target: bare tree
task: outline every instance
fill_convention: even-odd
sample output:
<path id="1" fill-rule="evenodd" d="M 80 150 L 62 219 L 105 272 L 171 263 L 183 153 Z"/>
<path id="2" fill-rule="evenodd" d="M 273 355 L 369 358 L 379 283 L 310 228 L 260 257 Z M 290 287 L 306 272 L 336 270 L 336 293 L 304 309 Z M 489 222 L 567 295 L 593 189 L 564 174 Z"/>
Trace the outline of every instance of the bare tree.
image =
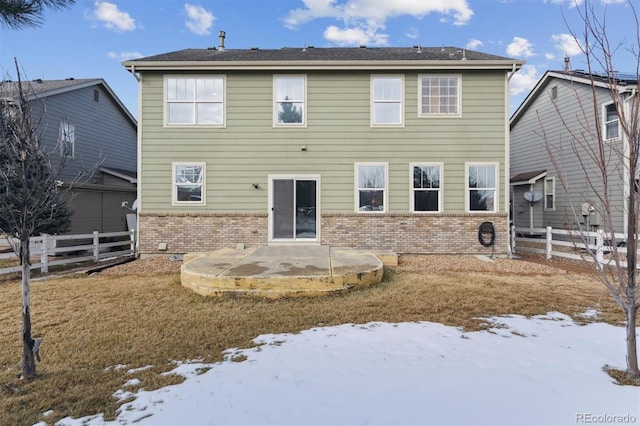
<path id="1" fill-rule="evenodd" d="M 565 192 L 569 198 L 571 213 L 568 222 L 580 223 L 581 207 L 576 207 L 577 202 L 587 202 L 588 208 L 593 208 L 600 216 L 604 233 L 609 236 L 611 251 L 608 265 L 597 261 L 598 253 L 588 249 L 585 255 L 591 259 L 586 263 L 596 269 L 599 277 L 612 297 L 625 313 L 626 325 L 626 338 L 627 372 L 631 378 L 640 379 L 637 353 L 636 330 L 637 311 L 640 306 L 640 294 L 637 283 L 638 268 L 637 264 L 639 204 L 640 196 L 638 192 L 640 144 L 640 115 L 637 86 L 640 75 L 640 28 L 638 24 L 638 16 L 632 2 L 628 3 L 636 24 L 635 37 L 630 48 L 621 44 L 612 45 L 608 36 L 605 15 L 601 17 L 591 2 L 586 0 L 581 7 L 575 7 L 584 25 L 581 33 L 571 32 L 584 55 L 587 67 L 583 75 L 589 82 L 589 96 L 581 96 L 576 87 L 574 92 L 579 106 L 578 112 L 571 116 L 562 111 L 556 101 L 551 101 L 569 140 L 554 140 L 554 136 L 545 132 L 543 119 L 539 117 L 540 135 L 545 141 L 548 153 Z M 564 165 L 562 147 L 565 142 L 571 147 L 568 154 L 578 159 L 588 190 L 578 198 L 569 196 L 570 189 Z M 614 55 L 624 50 L 635 59 L 634 79 L 635 89 L 626 86 L 617 70 Z M 624 244 L 616 244 L 614 218 L 617 212 L 613 198 L 624 192 L 624 207 L 626 211 L 626 226 Z M 589 229 L 581 227 L 574 234 L 585 246 L 590 247 Z M 611 105 L 604 113 L 602 107 L 603 96 Z M 610 121 L 606 119 L 603 127 L 603 114 L 610 115 Z"/>
<path id="2" fill-rule="evenodd" d="M 22 265 L 22 378 L 33 378 L 36 374 L 35 359 L 38 355 L 39 340 L 32 338 L 30 306 L 30 269 L 31 265 L 29 241 L 31 236 L 46 233 L 63 232 L 69 227 L 71 214 L 64 201 L 66 196 L 61 189 L 59 177 L 63 169 L 62 164 L 54 170 L 41 142 L 42 130 L 39 125 L 39 119 L 32 118 L 31 107 L 27 99 L 27 85 L 22 82 L 16 61 L 18 84 L 13 86 L 11 96 L 3 96 L 0 101 L 0 232 L 15 238 L 20 241 L 19 247 L 14 247 Z M 4 89 L 0 84 L 0 93 Z"/>
<path id="3" fill-rule="evenodd" d="M 57 10 L 68 8 L 74 4 L 77 0 L 0 0 L 0 21 L 6 26 L 13 29 L 20 29 L 26 27 L 32 27 L 39 26 L 43 21 L 42 16 L 46 8 Z"/>

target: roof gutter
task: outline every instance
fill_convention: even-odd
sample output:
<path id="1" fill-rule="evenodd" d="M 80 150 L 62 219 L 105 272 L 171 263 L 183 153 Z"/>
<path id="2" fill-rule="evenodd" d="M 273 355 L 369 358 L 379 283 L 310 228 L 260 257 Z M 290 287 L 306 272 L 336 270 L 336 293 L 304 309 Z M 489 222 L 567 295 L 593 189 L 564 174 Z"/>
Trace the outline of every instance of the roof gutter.
<path id="1" fill-rule="evenodd" d="M 513 63 L 512 65 L 512 69 L 507 78 L 507 80 L 509 83 L 511 79 L 515 73 L 516 72 L 522 67 L 522 63 L 518 68 L 516 63 Z"/>
<path id="2" fill-rule="evenodd" d="M 414 69 L 418 70 L 431 69 L 470 69 L 487 70 L 506 69 L 514 72 L 521 68 L 524 62 L 490 61 L 453 61 L 448 60 L 444 61 L 397 61 L 390 63 L 386 61 L 266 61 L 262 62 L 256 61 L 138 61 L 123 62 L 122 64 L 132 73 L 142 71 L 162 70 L 166 71 L 175 70 L 267 70 L 282 69 L 319 70 L 333 69 L 348 70 L 393 69 Z"/>
<path id="3" fill-rule="evenodd" d="M 140 82 L 140 77 L 137 73 L 135 69 L 135 65 L 133 64 L 128 64 L 125 62 L 123 62 L 123 64 L 127 70 L 131 73 L 138 82 Z"/>

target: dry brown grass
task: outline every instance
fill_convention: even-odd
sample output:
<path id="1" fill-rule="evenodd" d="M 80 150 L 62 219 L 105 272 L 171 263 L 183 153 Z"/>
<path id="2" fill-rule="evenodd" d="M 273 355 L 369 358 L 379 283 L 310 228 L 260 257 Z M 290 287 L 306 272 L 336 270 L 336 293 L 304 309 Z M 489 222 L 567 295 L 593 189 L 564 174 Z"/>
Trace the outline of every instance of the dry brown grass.
<path id="1" fill-rule="evenodd" d="M 371 288 L 323 298 L 282 299 L 275 301 L 239 298 L 235 299 L 204 298 L 182 287 L 177 274 L 117 276 L 113 275 L 75 276 L 32 283 L 32 315 L 34 336 L 44 337 L 41 352 L 43 360 L 38 366 L 39 377 L 33 381 L 17 380 L 21 355 L 20 332 L 20 287 L 17 281 L 0 284 L 0 425 L 32 424 L 42 419 L 42 412 L 55 410 L 46 420 L 52 422 L 69 415 L 76 417 L 103 412 L 112 419 L 119 405 L 112 396 L 131 376 L 126 370 L 150 365 L 154 367 L 134 375 L 143 382 L 131 389 L 143 387 L 148 390 L 179 382 L 180 378 L 158 374 L 174 368 L 173 360 L 201 359 L 205 362 L 221 361 L 223 349 L 249 347 L 256 336 L 266 333 L 296 332 L 316 326 L 375 321 L 401 322 L 408 321 L 432 321 L 473 330 L 483 327 L 482 317 L 505 314 L 533 315 L 556 311 L 575 316 L 589 308 L 598 309 L 603 320 L 615 323 L 623 320 L 620 309 L 613 305 L 603 289 L 591 276 L 563 271 L 557 274 L 535 275 L 406 270 L 386 271 L 384 282 Z M 108 368 L 126 364 L 124 369 Z"/>

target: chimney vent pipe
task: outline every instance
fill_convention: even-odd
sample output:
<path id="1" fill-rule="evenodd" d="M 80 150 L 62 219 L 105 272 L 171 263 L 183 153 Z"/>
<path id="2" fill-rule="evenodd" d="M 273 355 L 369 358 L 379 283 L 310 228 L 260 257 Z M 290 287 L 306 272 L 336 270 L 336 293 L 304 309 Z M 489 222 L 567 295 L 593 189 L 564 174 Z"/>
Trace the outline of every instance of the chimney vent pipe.
<path id="1" fill-rule="evenodd" d="M 225 31 L 219 31 L 219 50 L 222 51 L 225 49 L 224 43 L 226 34 Z"/>

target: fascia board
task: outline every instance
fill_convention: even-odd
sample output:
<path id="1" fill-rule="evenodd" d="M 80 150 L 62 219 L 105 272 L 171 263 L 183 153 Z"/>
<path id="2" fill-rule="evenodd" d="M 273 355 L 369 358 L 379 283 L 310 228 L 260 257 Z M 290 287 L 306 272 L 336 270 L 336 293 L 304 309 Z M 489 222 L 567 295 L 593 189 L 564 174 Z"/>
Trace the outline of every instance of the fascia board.
<path id="1" fill-rule="evenodd" d="M 445 61 L 266 61 L 262 62 L 248 61 L 236 61 L 232 62 L 218 61 L 151 61 L 147 62 L 141 61 L 126 61 L 121 64 L 129 70 L 142 71 L 209 70 L 222 70 L 226 71 L 237 70 L 276 70 L 280 69 L 293 70 L 322 70 L 326 69 L 339 70 L 357 70 L 422 69 L 451 69 L 503 70 L 508 71 L 519 70 L 525 62 L 521 61 L 477 61 L 461 60 L 455 61 L 447 60 Z"/>

